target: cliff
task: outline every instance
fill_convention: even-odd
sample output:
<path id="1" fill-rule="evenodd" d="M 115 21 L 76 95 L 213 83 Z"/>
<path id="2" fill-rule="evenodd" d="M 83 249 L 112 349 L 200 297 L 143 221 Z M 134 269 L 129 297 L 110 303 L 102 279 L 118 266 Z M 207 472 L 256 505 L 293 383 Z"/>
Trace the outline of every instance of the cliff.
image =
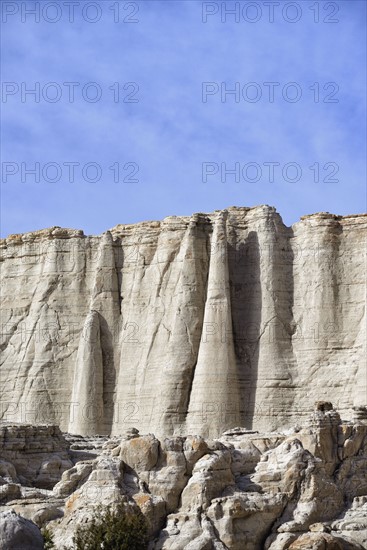
<path id="1" fill-rule="evenodd" d="M 0 379 L 0 417 L 9 422 L 55 423 L 72 433 L 116 435 L 133 426 L 160 436 L 198 434 L 214 438 L 235 425 L 265 431 L 279 429 L 304 420 L 316 399 L 332 401 L 344 419 L 353 418 L 353 408 L 367 404 L 366 329 L 365 294 L 367 215 L 337 216 L 326 212 L 304 217 L 291 227 L 285 226 L 273 207 L 261 206 L 252 208 L 230 208 L 210 214 L 195 214 L 190 217 L 169 217 L 160 222 L 119 225 L 100 236 L 85 236 L 81 230 L 54 228 L 9 237 L 1 242 L 2 328 Z"/>

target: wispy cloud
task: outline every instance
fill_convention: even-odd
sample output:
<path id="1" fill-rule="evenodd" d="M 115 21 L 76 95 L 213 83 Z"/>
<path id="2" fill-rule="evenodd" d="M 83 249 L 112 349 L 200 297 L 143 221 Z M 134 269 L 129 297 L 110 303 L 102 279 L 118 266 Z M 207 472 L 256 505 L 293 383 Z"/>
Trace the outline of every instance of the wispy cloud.
<path id="1" fill-rule="evenodd" d="M 264 17 L 257 23 L 228 21 L 222 24 L 219 13 L 202 23 L 202 3 L 196 0 L 184 2 L 151 0 L 139 2 L 139 23 L 113 23 L 112 1 L 99 2 L 104 16 L 94 25 L 77 16 L 73 24 L 64 18 L 57 23 L 21 21 L 19 15 L 10 16 L 3 26 L 3 81 L 31 86 L 38 81 L 42 90 L 47 83 L 56 82 L 62 89 L 62 98 L 56 104 L 42 100 L 37 104 L 29 95 L 23 104 L 18 93 L 3 103 L 3 161 L 32 164 L 79 162 L 76 181 L 72 184 L 65 169 L 58 183 L 34 182 L 29 175 L 23 184 L 18 174 L 2 184 L 3 235 L 55 225 L 83 228 L 88 233 L 98 233 L 115 224 L 216 209 L 232 205 L 251 205 L 265 203 L 275 205 L 287 223 L 294 223 L 302 214 L 323 210 L 345 213 L 359 212 L 365 209 L 365 48 L 365 1 L 339 1 L 338 23 L 314 23 L 309 0 L 299 2 L 304 16 L 293 25 L 277 14 L 274 24 Z M 227 163 L 227 168 L 256 161 L 263 169 L 263 177 L 259 182 L 236 181 L 230 176 L 222 183 L 220 174 L 202 181 L 202 162 Z M 222 103 L 220 92 L 202 102 L 202 82 L 224 83 L 228 89 L 255 81 L 263 93 L 258 102 L 252 103 L 241 98 L 238 104 L 231 95 Z M 112 164 L 134 162 L 139 165 L 139 183 L 113 182 Z M 108 88 L 115 83 L 138 83 L 138 103 L 114 103 L 114 91 Z M 323 166 L 329 162 L 338 163 L 338 183 L 315 182 L 311 166 L 319 162 L 322 181 L 328 173 Z M 102 170 L 101 181 L 92 184 L 81 177 L 81 167 L 89 162 L 99 163 Z M 81 95 L 83 85 L 95 81 L 102 90 L 101 100 L 96 103 L 86 102 Z M 283 180 L 282 167 L 294 161 L 302 168 L 302 178 L 296 183 Z M 285 92 L 294 93 L 295 88 L 283 88 L 288 82 L 296 82 L 303 96 L 295 104 L 282 97 Z M 269 182 L 264 162 L 279 162 L 275 182 Z M 76 82 L 74 103 L 68 102 L 66 82 Z M 266 82 L 276 82 L 274 103 L 269 103 Z M 338 98 L 338 103 L 324 103 L 328 96 Z M 319 87 L 320 102 L 315 102 L 316 82 Z M 323 88 L 327 82 L 337 83 L 338 91 L 334 87 Z M 321 16 L 325 16 L 324 3 L 320 1 Z M 126 17 L 130 10 L 120 12 Z M 132 88 L 120 92 L 126 95 Z"/>

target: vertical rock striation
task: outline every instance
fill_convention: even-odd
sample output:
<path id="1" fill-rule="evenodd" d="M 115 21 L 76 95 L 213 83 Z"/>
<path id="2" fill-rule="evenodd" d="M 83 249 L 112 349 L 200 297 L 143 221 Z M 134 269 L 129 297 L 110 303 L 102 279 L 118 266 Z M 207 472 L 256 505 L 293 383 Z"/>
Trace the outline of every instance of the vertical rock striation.
<path id="1" fill-rule="evenodd" d="M 241 424 L 242 420 L 242 412 L 237 364 L 233 341 L 232 318 L 226 228 L 227 212 L 219 214 L 215 222 L 213 230 L 206 297 L 204 309 L 203 336 L 198 352 L 197 360 L 189 399 L 186 429 L 186 433 L 201 433 L 208 436 L 215 436 L 228 427 Z"/>
<path id="2" fill-rule="evenodd" d="M 100 324 L 98 312 L 92 310 L 87 316 L 81 337 L 78 349 L 75 367 L 74 378 L 72 388 L 72 394 L 69 425 L 68 432 L 73 433 L 87 435 L 99 434 L 103 431 L 104 425 L 104 404 L 103 400 L 104 390 L 104 367 L 102 353 Z"/>
<path id="3" fill-rule="evenodd" d="M 286 227 L 273 207 L 261 206 L 252 208 L 237 208 L 186 217 L 169 217 L 162 221 L 117 226 L 101 236 L 85 236 L 81 231 L 53 228 L 9 237 L 1 242 L 2 316 L 0 382 L 0 417 L 12 422 L 57 423 L 72 432 L 118 434 L 132 426 L 161 435 L 182 435 L 195 432 L 212 437 L 237 424 L 249 429 L 268 430 L 288 426 L 298 416 L 301 423 L 314 400 L 333 401 L 344 419 L 353 418 L 353 407 L 363 407 L 367 403 L 366 330 L 365 296 L 367 215 L 341 216 L 325 213 L 306 216 L 291 227 Z"/>

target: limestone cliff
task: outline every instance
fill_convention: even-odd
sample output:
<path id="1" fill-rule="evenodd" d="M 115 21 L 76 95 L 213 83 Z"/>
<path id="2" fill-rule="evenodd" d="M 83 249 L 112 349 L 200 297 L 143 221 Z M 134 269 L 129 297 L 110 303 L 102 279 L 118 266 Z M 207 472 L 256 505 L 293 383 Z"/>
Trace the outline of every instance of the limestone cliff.
<path id="1" fill-rule="evenodd" d="M 210 214 L 166 218 L 161 222 L 146 222 L 133 225 L 119 225 L 100 236 L 85 236 L 81 230 L 54 228 L 21 235 L 13 235 L 2 241 L 2 328 L 0 380 L 0 415 L 7 420 L 34 423 L 53 422 L 72 433 L 99 433 L 118 434 L 132 426 L 161 435 L 199 434 L 212 437 L 235 425 L 269 431 L 302 421 L 315 400 L 332 400 L 343 418 L 352 419 L 352 408 L 367 404 L 365 281 L 366 265 L 367 215 L 338 216 L 324 212 L 305 217 L 291 227 L 285 226 L 273 207 L 261 206 L 252 208 L 230 208 Z"/>

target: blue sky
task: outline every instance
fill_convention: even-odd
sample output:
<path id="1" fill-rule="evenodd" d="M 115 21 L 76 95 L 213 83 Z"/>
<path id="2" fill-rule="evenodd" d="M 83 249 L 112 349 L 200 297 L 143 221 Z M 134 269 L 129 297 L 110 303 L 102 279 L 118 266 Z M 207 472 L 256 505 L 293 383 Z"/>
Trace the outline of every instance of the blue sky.
<path id="1" fill-rule="evenodd" d="M 332 2 L 299 1 L 285 10 L 285 1 L 274 7 L 274 23 L 269 22 L 268 7 L 262 2 L 256 2 L 257 15 L 247 2 L 239 2 L 240 20 L 220 13 L 221 2 L 204 3 L 198 0 L 122 2 L 98 1 L 83 14 L 84 0 L 75 5 L 74 23 L 69 21 L 68 9 L 62 1 L 40 3 L 40 22 L 21 10 L 34 7 L 35 2 L 3 2 L 2 45 L 2 81 L 7 83 L 2 96 L 2 236 L 56 225 L 83 229 L 88 234 L 97 234 L 119 223 L 128 223 L 237 206 L 274 205 L 289 226 L 302 215 L 325 210 L 342 215 L 366 211 L 366 130 L 365 126 L 366 2 L 355 0 Z M 85 89 L 91 99 L 96 90 L 103 92 L 99 101 L 92 103 L 83 98 L 82 88 L 91 81 L 98 84 Z M 40 88 L 40 102 L 29 94 L 22 103 L 21 88 L 33 89 L 38 81 Z M 203 82 L 211 82 L 219 91 L 202 99 Z M 38 162 L 40 166 L 40 181 L 23 171 Z M 228 95 L 221 100 L 220 89 L 233 89 L 239 82 L 240 96 Z M 95 169 L 81 170 L 88 163 L 98 164 L 100 180 L 92 183 Z M 74 103 L 70 103 L 66 82 L 76 82 Z M 118 81 L 121 100 L 115 103 L 113 91 L 108 88 Z M 208 163 L 216 173 L 203 179 L 203 163 Z M 276 82 L 273 102 L 269 102 L 269 88 L 263 82 Z M 120 181 L 115 182 L 111 166 L 120 163 Z M 60 181 L 51 182 L 56 172 L 48 163 L 58 163 Z M 76 162 L 74 182 L 70 181 L 68 164 Z M 220 169 L 226 169 L 238 168 L 240 180 Z M 136 182 L 122 180 L 137 167 Z M 275 162 L 274 181 L 270 181 L 268 162 Z M 112 7 L 119 8 L 120 22 L 115 22 Z M 139 102 L 129 103 L 121 101 L 128 94 Z M 49 101 L 59 89 L 62 97 L 56 102 Z M 58 4 L 59 12 L 52 6 L 43 14 L 45 4 Z M 203 23 L 203 13 L 218 10 Z M 100 20 L 94 23 L 85 21 L 100 14 Z M 301 90 L 300 101 L 289 101 Z M 319 23 L 315 20 L 315 4 L 319 11 Z M 135 23 L 123 22 L 123 18 L 139 20 Z M 299 21 L 292 23 L 286 20 L 296 18 L 301 13 Z M 61 16 L 55 24 L 46 20 Z M 314 181 L 317 166 L 320 181 Z M 123 91 L 124 83 L 135 83 Z M 259 101 L 250 102 L 256 92 Z M 319 87 L 319 102 L 314 100 Z M 226 2 L 231 9 L 236 2 Z"/>

